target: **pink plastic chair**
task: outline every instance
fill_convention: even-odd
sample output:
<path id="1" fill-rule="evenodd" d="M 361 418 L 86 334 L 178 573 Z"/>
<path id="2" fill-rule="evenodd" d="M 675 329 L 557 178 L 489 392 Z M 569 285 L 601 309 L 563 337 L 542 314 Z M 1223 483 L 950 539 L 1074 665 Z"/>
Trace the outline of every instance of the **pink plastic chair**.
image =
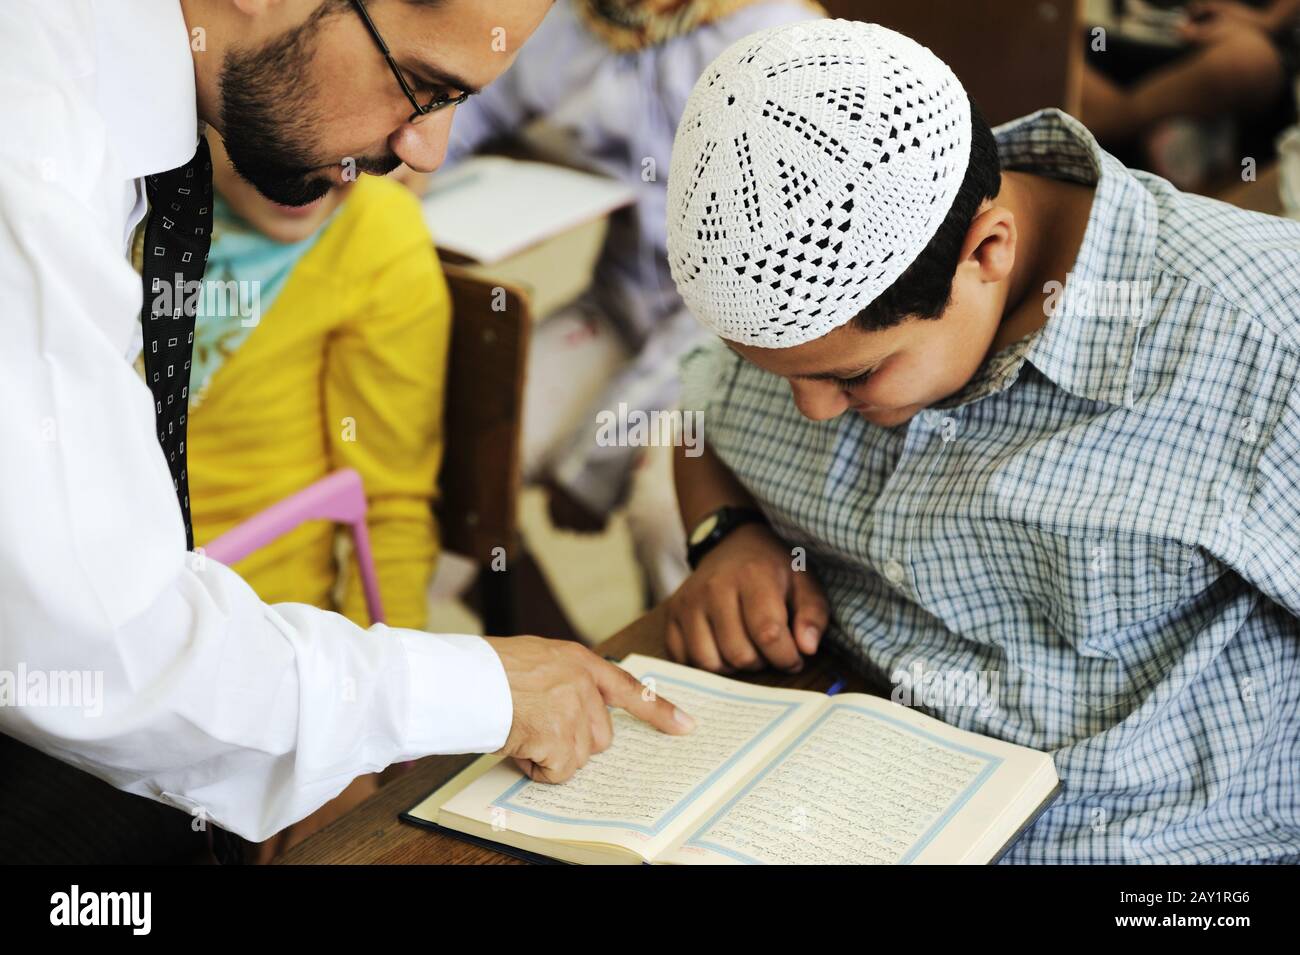
<path id="1" fill-rule="evenodd" d="M 363 484 L 359 474 L 351 469 L 342 469 L 275 504 L 210 542 L 203 551 L 221 564 L 233 564 L 310 520 L 323 519 L 350 526 L 366 604 L 372 623 L 384 623 L 384 615 L 365 517 L 367 507 Z"/>
<path id="2" fill-rule="evenodd" d="M 362 479 L 354 469 L 341 469 L 270 507 L 210 542 L 202 552 L 223 564 L 233 564 L 310 520 L 326 520 L 350 526 L 367 608 L 372 623 L 384 623 L 384 615 L 365 517 L 367 508 Z M 208 832 L 209 849 L 218 857 L 215 827 Z"/>

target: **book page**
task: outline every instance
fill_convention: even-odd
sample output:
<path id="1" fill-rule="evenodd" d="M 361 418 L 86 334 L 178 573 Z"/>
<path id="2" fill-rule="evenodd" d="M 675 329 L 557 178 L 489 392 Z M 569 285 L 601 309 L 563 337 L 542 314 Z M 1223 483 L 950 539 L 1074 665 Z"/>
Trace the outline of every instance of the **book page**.
<path id="1" fill-rule="evenodd" d="M 496 263 L 550 237 L 603 216 L 636 200 L 635 193 L 623 182 L 559 166 L 496 156 L 476 156 L 436 175 L 422 204 L 425 218 L 437 245 L 483 264 Z"/>
<path id="2" fill-rule="evenodd" d="M 509 760 L 499 764 L 445 804 L 440 812 L 488 821 L 496 831 L 508 829 L 546 838 L 633 844 L 645 852 L 693 821 L 690 812 L 698 801 L 713 802 L 808 722 L 827 699 L 820 694 L 749 686 L 662 661 L 632 657 L 623 663 L 652 690 L 666 697 L 697 719 L 697 729 L 688 736 L 668 736 L 620 710 L 611 711 L 615 726 L 614 742 L 607 751 L 596 755 L 565 784 L 552 785 L 530 781 Z"/>
<path id="3" fill-rule="evenodd" d="M 1046 756 L 962 732 L 905 708 L 877 700 L 845 696 L 833 703 L 768 765 L 763 767 L 686 840 L 670 861 L 678 863 L 807 864 L 907 863 L 917 861 L 960 861 L 963 848 L 974 844 L 984 832 L 981 823 L 996 820 Z M 953 820 L 974 803 L 978 805 L 974 820 L 955 830 Z M 1014 756 L 1016 778 L 989 784 Z M 926 851 L 946 836 L 939 859 Z"/>

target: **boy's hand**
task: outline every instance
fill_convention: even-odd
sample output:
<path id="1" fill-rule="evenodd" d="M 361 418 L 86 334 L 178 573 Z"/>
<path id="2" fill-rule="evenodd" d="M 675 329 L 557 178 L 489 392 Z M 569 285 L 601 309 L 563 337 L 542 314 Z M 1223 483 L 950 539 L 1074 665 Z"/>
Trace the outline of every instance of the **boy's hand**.
<path id="1" fill-rule="evenodd" d="M 791 551 L 764 525 L 746 525 L 735 530 L 713 549 L 668 601 L 669 623 L 666 642 L 672 659 L 712 671 L 759 670 L 766 664 L 791 672 L 802 670 L 804 656 L 815 653 L 827 623 L 828 607 L 822 589 L 810 572 L 793 570 Z"/>
<path id="2" fill-rule="evenodd" d="M 513 720 L 508 739 L 500 752 L 512 757 L 524 773 L 537 782 L 560 783 L 569 778 L 594 754 L 609 748 L 614 733 L 607 706 L 616 706 L 671 735 L 685 735 L 694 729 L 694 720 L 665 699 L 645 692 L 642 683 L 629 673 L 575 642 L 524 636 L 486 639 L 501 659 L 513 699 Z"/>

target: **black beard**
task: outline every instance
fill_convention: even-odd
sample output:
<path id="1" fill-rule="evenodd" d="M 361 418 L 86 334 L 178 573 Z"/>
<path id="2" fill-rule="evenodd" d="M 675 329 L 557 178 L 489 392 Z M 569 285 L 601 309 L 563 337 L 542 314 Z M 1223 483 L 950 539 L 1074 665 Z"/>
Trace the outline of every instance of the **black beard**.
<path id="1" fill-rule="evenodd" d="M 320 18 L 315 16 L 297 28 L 257 50 L 232 50 L 226 54 L 219 76 L 221 135 L 234 170 L 269 200 L 289 206 L 307 205 L 325 195 L 333 184 L 320 173 L 326 165 L 319 162 L 319 151 L 314 149 L 313 131 L 318 127 L 315 98 L 304 83 L 314 46 L 311 39 Z M 401 161 L 390 152 L 379 158 L 356 158 L 355 171 L 383 175 L 395 169 Z"/>

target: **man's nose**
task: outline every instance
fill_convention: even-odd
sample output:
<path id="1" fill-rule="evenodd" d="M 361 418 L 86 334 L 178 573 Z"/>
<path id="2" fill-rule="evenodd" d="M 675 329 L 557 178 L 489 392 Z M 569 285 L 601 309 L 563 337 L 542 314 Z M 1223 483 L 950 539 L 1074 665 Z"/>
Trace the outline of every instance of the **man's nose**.
<path id="1" fill-rule="evenodd" d="M 426 116 L 417 123 L 406 122 L 389 137 L 388 145 L 395 155 L 417 172 L 428 173 L 435 171 L 444 161 L 455 107 L 451 107 Z"/>
<path id="2" fill-rule="evenodd" d="M 849 408 L 849 399 L 845 392 L 832 382 L 823 382 L 791 381 L 790 386 L 797 409 L 807 418 L 813 421 L 829 420 L 838 416 Z"/>

